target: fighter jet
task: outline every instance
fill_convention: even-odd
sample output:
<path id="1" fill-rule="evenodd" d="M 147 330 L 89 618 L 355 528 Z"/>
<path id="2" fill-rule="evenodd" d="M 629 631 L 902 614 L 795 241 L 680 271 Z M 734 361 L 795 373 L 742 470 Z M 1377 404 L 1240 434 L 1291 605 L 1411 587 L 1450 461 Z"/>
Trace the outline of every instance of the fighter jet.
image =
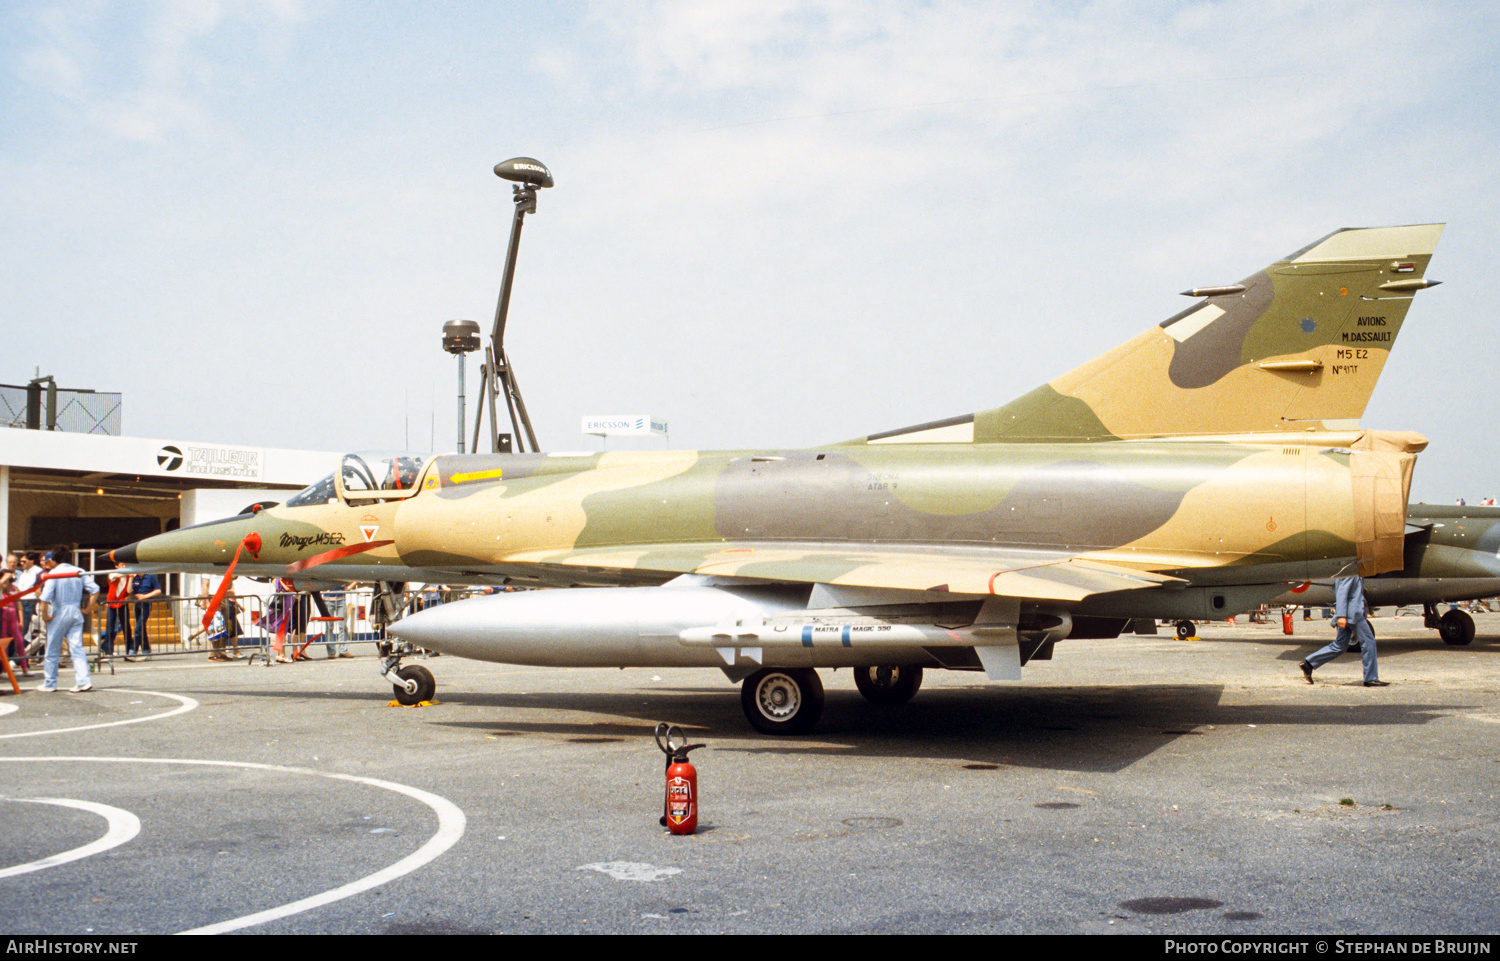
<path id="1" fill-rule="evenodd" d="M 1425 440 L 1416 434 L 1362 430 L 1358 423 L 1417 290 L 1434 285 L 1424 276 L 1442 224 L 1338 230 L 1236 283 L 1189 289 L 1192 305 L 1108 353 L 998 408 L 808 449 L 565 454 L 347 455 L 336 471 L 276 508 L 148 538 L 112 554 L 140 570 L 285 574 L 316 581 L 430 582 L 564 588 L 493 595 L 422 611 L 389 624 L 400 642 L 463 657 L 533 666 L 712 666 L 740 685 L 745 716 L 761 732 L 790 735 L 812 729 L 824 705 L 818 668 L 851 667 L 859 690 L 875 703 L 901 703 L 916 694 L 925 669 L 982 670 L 992 679 L 1019 679 L 1022 664 L 1051 657 L 1059 639 L 1114 637 L 1131 618 L 1224 618 L 1253 608 L 1298 583 L 1357 569 L 1368 575 L 1401 567 L 1410 474 Z M 400 666 L 401 649 L 382 665 L 400 700 L 430 699 L 436 682 L 422 665 Z M 1086 319 L 1060 318 L 1082 335 Z"/>
<path id="2" fill-rule="evenodd" d="M 1437 604 L 1500 596 L 1500 508 L 1420 505 L 1409 506 L 1402 568 L 1365 581 L 1367 599 L 1373 607 L 1422 604 L 1425 626 L 1436 629 L 1445 644 L 1459 646 L 1470 644 L 1475 636 L 1475 622 L 1468 613 L 1455 607 L 1439 615 Z M 1333 583 L 1325 581 L 1301 585 L 1276 599 L 1272 605 L 1333 606 Z"/>

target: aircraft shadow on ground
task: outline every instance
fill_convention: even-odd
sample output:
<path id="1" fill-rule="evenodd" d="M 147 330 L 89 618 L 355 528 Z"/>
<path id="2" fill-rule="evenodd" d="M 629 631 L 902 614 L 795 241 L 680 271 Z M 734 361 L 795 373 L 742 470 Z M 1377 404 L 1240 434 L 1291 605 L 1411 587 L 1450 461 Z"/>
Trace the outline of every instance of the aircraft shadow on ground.
<path id="1" fill-rule="evenodd" d="M 1085 772 L 1116 772 L 1181 738 L 1205 736 L 1214 728 L 1254 725 L 1420 725 L 1448 714 L 1420 704 L 1375 704 L 1353 714 L 1343 705 L 1223 705 L 1220 685 L 1137 685 L 1029 689 L 1025 690 L 943 689 L 921 692 L 912 703 L 895 708 L 870 706 L 854 691 L 830 691 L 819 729 L 802 737 L 768 737 L 752 730 L 741 713 L 737 690 L 685 688 L 606 694 L 546 693 L 516 694 L 457 692 L 445 700 L 451 705 L 502 711 L 494 717 L 470 720 L 433 719 L 440 726 L 498 737 L 541 734 L 582 743 L 648 738 L 659 720 L 680 725 L 692 741 L 707 741 L 717 751 L 906 757 L 948 757 L 970 763 Z M 611 716 L 605 721 L 554 720 L 532 715 L 549 710 L 575 717 L 579 711 Z M 519 709 L 526 717 L 506 716 Z"/>
<path id="2" fill-rule="evenodd" d="M 1500 655 L 1500 635 L 1490 636 L 1477 635 L 1469 645 L 1450 645 L 1443 643 L 1435 631 L 1429 636 L 1382 636 L 1377 632 L 1377 650 L 1381 658 L 1432 652 L 1468 652 Z M 1276 634 L 1212 637 L 1190 642 L 1171 642 L 1198 645 L 1234 645 L 1282 648 L 1276 659 L 1297 661 L 1333 640 L 1332 631 L 1319 634 L 1308 633 L 1292 635 Z M 1137 638 L 1146 641 L 1162 641 L 1171 639 L 1146 635 Z"/>

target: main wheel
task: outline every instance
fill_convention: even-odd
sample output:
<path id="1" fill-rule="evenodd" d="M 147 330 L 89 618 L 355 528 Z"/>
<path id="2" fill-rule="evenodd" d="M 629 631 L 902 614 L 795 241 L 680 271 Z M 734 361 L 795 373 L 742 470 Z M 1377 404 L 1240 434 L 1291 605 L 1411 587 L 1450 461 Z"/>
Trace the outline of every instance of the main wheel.
<path id="1" fill-rule="evenodd" d="M 899 705 L 908 702 L 919 690 L 923 677 L 922 666 L 902 665 L 881 665 L 877 666 L 863 666 L 854 668 L 854 677 L 857 688 L 867 701 L 879 705 Z"/>
<path id="2" fill-rule="evenodd" d="M 405 686 L 401 684 L 393 684 L 394 698 L 403 706 L 412 706 L 424 701 L 431 701 L 435 693 L 436 685 L 435 678 L 429 670 L 420 665 L 409 665 L 399 669 L 396 675 L 404 680 L 415 681 L 417 690 L 413 693 L 408 693 Z"/>
<path id="3" fill-rule="evenodd" d="M 1443 614 L 1438 623 L 1438 631 L 1443 641 L 1447 644 L 1457 646 L 1463 646 L 1471 643 L 1475 635 L 1475 625 L 1471 616 L 1462 610 L 1454 609 Z"/>
<path id="4" fill-rule="evenodd" d="M 1195 626 L 1191 620 L 1181 620 L 1175 623 L 1176 637 L 1180 640 L 1185 640 L 1194 636 L 1196 631 Z"/>
<path id="5" fill-rule="evenodd" d="M 743 681 L 741 695 L 742 709 L 752 726 L 762 733 L 776 735 L 800 734 L 811 730 L 820 718 L 824 703 L 824 689 L 815 670 L 808 668 L 795 669 L 761 669 Z"/>

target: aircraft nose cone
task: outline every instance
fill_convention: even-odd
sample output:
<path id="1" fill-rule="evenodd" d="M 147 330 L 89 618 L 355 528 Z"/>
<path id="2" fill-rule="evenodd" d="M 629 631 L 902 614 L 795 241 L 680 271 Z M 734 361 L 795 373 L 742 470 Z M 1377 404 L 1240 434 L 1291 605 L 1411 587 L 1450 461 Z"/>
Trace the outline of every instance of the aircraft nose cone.
<path id="1" fill-rule="evenodd" d="M 137 552 L 140 541 L 132 543 L 110 551 L 109 556 L 112 563 L 134 564 L 138 561 Z"/>

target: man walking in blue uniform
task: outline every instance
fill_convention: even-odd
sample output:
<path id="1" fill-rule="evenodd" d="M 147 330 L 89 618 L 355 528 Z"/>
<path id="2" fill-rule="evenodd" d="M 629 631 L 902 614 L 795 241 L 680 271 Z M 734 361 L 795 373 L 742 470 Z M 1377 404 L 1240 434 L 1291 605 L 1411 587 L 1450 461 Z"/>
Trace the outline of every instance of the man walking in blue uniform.
<path id="1" fill-rule="evenodd" d="M 1389 684 L 1378 679 L 1376 643 L 1373 631 L 1368 621 L 1368 610 L 1361 576 L 1354 576 L 1335 580 L 1335 595 L 1336 603 L 1334 617 L 1337 633 L 1334 641 L 1307 657 L 1299 666 L 1308 684 L 1313 684 L 1313 671 L 1347 651 L 1353 644 L 1357 644 L 1361 654 L 1363 669 L 1363 682 L 1365 687 L 1383 687 Z"/>
<path id="2" fill-rule="evenodd" d="M 67 641 L 74 667 L 75 685 L 68 693 L 84 693 L 92 690 L 87 657 L 81 640 L 85 614 L 91 607 L 99 586 L 71 563 L 72 557 L 70 548 L 58 547 L 48 554 L 45 562 L 51 565 L 44 577 L 45 582 L 38 602 L 38 614 L 46 624 L 48 637 L 44 662 L 44 684 L 36 690 L 49 693 L 57 690 L 62 642 Z"/>

